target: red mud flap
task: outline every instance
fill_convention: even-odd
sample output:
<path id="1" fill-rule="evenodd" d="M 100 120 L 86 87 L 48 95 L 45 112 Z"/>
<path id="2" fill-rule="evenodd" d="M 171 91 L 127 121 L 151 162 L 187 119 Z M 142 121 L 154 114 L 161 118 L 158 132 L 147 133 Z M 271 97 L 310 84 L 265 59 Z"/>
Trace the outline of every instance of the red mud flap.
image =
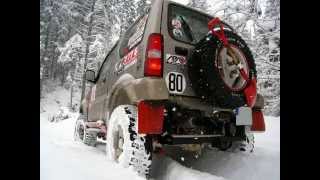
<path id="1" fill-rule="evenodd" d="M 252 122 L 251 131 L 258 132 L 265 132 L 265 123 L 263 114 L 261 110 L 254 110 L 253 108 L 252 113 Z"/>
<path id="2" fill-rule="evenodd" d="M 145 101 L 142 101 L 138 103 L 138 133 L 141 134 L 158 134 L 162 133 L 162 129 L 164 116 L 164 105 L 162 104 L 149 102 Z"/>

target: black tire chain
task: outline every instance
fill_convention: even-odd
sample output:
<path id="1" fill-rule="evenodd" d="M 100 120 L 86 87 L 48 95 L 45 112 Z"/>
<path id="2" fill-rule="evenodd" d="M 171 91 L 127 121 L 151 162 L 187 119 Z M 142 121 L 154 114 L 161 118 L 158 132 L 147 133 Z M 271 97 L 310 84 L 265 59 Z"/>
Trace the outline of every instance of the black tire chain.
<path id="1" fill-rule="evenodd" d="M 242 91 L 238 92 L 233 92 L 228 89 L 224 84 L 223 80 L 220 78 L 218 70 L 211 68 L 215 66 L 215 62 L 210 59 L 216 59 L 216 49 L 221 49 L 222 43 L 215 37 L 211 36 L 207 36 L 200 41 L 197 46 L 190 60 L 189 67 L 189 75 L 192 81 L 192 85 L 195 91 L 198 95 L 202 96 L 203 100 L 208 100 L 211 104 L 216 105 L 223 107 L 230 108 L 234 108 L 242 106 L 245 104 L 245 98 Z M 225 33 L 230 43 L 235 43 L 241 46 L 240 48 L 244 54 L 248 59 L 247 59 L 250 71 L 249 76 L 251 80 L 252 76 L 256 77 L 256 69 L 253 57 L 250 50 L 245 42 L 241 37 L 234 33 L 225 30 Z M 204 70 L 199 73 L 199 69 Z"/>
<path id="2" fill-rule="evenodd" d="M 84 136 L 82 142 L 87 145 L 90 146 L 94 146 L 92 147 L 96 146 L 97 139 L 97 135 L 94 133 L 90 133 L 85 131 L 84 135 L 82 136 Z M 84 123 L 87 118 L 86 115 L 80 114 L 80 115 L 77 121 L 81 121 L 81 119 Z M 81 139 L 79 135 L 79 133 L 77 129 L 78 137 Z M 83 128 L 85 128 L 84 126 Z"/>
<path id="3" fill-rule="evenodd" d="M 79 132 L 80 134 L 79 130 L 79 126 L 78 128 L 79 124 L 79 121 L 83 121 L 84 117 L 84 115 L 82 114 L 80 114 L 76 121 L 74 131 L 74 140 L 79 141 L 83 141 L 83 139 L 81 139 Z"/>
<path id="4" fill-rule="evenodd" d="M 137 120 L 135 119 L 136 115 L 135 111 L 132 111 L 129 107 L 125 107 L 125 113 L 127 114 L 128 118 L 130 121 L 129 128 L 128 130 L 130 134 L 130 141 L 132 142 L 131 146 L 132 150 L 132 156 L 131 156 L 129 165 L 133 166 L 135 171 L 138 172 L 139 175 L 149 177 L 150 170 L 151 168 L 152 154 L 151 149 L 152 149 L 150 145 L 151 145 L 150 141 L 148 137 L 143 137 L 137 138 Z"/>
<path id="5" fill-rule="evenodd" d="M 85 133 L 84 137 L 85 136 L 83 141 L 86 145 L 95 147 L 96 145 L 97 139 L 97 135 L 94 133 L 85 132 Z"/>

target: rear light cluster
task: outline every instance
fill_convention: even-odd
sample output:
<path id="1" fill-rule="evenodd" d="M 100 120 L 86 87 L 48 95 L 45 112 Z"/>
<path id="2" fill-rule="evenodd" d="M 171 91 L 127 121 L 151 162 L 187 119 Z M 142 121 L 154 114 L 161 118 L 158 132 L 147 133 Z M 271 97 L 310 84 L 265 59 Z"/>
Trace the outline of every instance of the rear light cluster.
<path id="1" fill-rule="evenodd" d="M 151 33 L 148 39 L 148 43 L 146 53 L 146 58 L 144 72 L 144 76 L 149 76 L 162 77 L 163 69 L 163 37 L 161 34 L 157 33 L 153 33 L 152 35 Z"/>
<path id="2" fill-rule="evenodd" d="M 253 107 L 256 101 L 257 95 L 257 82 L 255 78 L 251 79 L 253 80 L 248 80 L 249 82 L 248 86 L 244 89 L 244 92 L 247 104 L 249 107 Z"/>

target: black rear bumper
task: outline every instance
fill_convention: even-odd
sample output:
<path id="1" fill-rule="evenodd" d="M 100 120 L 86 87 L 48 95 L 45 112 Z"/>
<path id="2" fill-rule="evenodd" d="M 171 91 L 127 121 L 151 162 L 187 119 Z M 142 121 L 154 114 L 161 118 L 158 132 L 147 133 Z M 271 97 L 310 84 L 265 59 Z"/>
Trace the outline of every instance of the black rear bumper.
<path id="1" fill-rule="evenodd" d="M 193 144 L 212 143 L 220 140 L 227 141 L 242 141 L 246 139 L 245 137 L 227 137 L 220 135 L 168 135 L 160 138 L 160 143 L 163 144 L 173 145 L 186 144 Z"/>

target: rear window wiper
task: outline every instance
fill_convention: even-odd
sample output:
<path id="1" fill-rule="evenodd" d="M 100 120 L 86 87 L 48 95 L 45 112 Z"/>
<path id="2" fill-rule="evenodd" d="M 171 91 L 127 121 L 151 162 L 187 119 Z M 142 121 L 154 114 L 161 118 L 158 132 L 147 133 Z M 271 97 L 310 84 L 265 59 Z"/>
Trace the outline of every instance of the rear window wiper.
<path id="1" fill-rule="evenodd" d="M 179 16 L 179 18 L 180 18 L 182 22 L 182 26 L 185 31 L 186 34 L 191 41 L 192 42 L 194 40 L 192 31 L 190 27 L 182 16 Z"/>

